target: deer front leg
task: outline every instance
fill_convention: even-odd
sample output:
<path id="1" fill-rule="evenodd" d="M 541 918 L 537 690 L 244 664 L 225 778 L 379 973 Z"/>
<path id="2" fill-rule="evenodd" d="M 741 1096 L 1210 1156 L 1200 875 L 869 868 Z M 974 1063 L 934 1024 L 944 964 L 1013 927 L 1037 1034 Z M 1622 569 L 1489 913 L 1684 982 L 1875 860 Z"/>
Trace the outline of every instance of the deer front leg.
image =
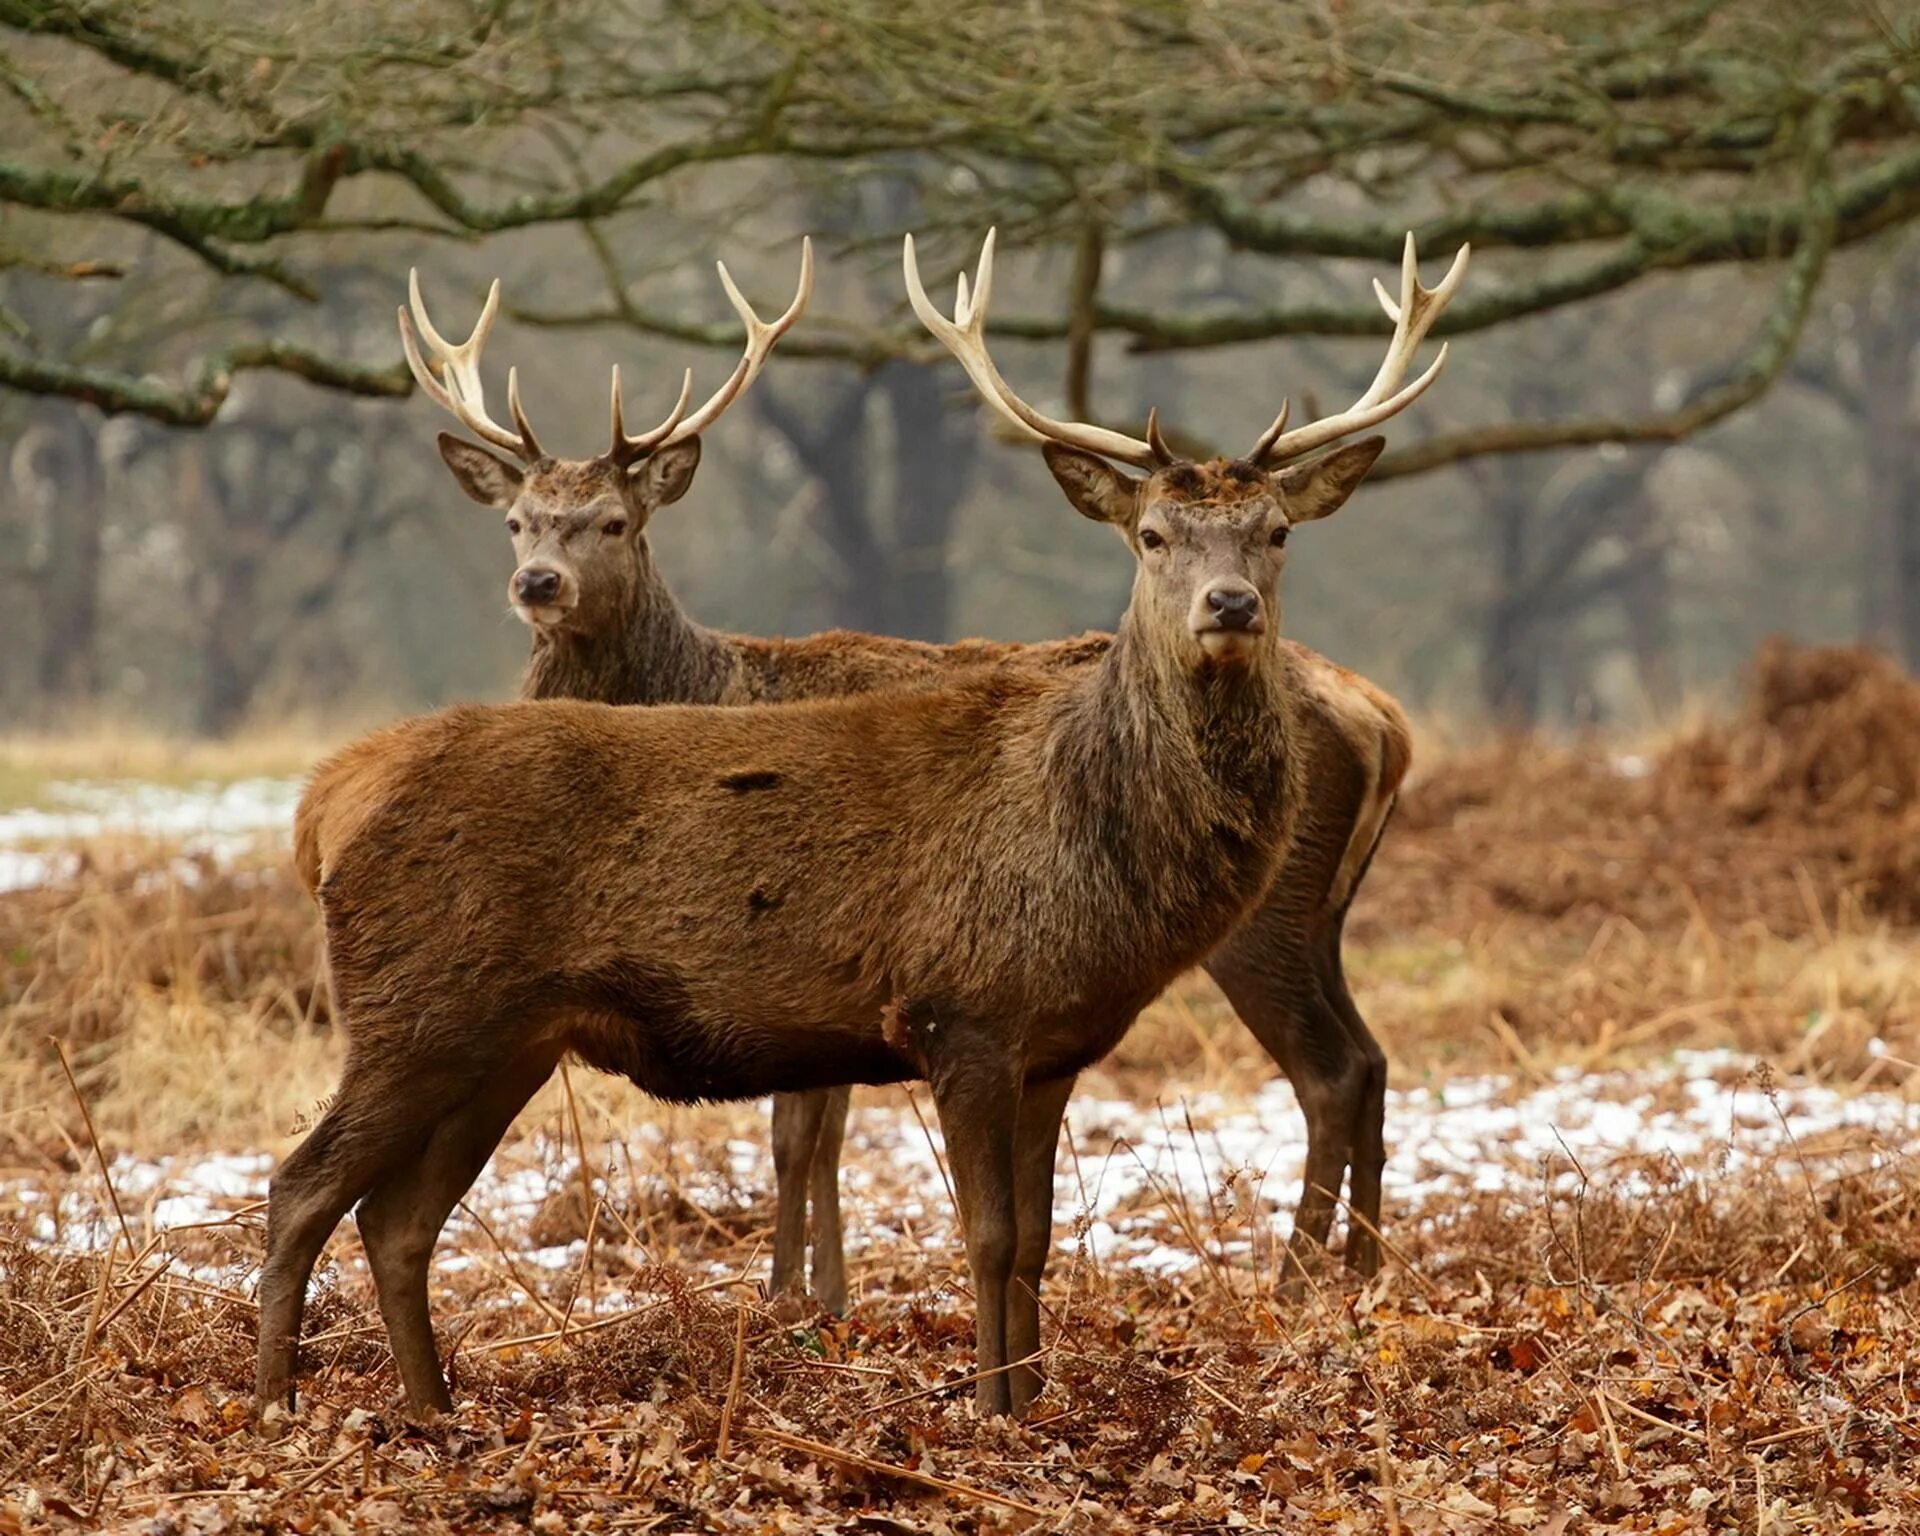
<path id="1" fill-rule="evenodd" d="M 1021 1089 L 1019 1062 L 1004 1038 L 942 1021 L 926 1049 L 929 1075 L 963 1228 L 976 1302 L 976 1411 L 981 1417 L 1010 1414 L 1012 1402 L 1007 1370 L 1007 1292 L 1012 1271 L 1016 1233 L 1014 1197 L 1015 1141 Z"/>
<path id="2" fill-rule="evenodd" d="M 1075 1079 L 1070 1077 L 1053 1082 L 1027 1085 L 1022 1094 L 1015 1143 L 1015 1254 L 1008 1302 L 1007 1349 L 1009 1361 L 1020 1362 L 1035 1354 L 1039 1346 L 1039 1291 L 1052 1248 L 1054 1168 L 1062 1119 Z M 1037 1366 L 1015 1363 L 1009 1375 L 1012 1413 L 1021 1414 L 1042 1389 L 1046 1379 Z"/>

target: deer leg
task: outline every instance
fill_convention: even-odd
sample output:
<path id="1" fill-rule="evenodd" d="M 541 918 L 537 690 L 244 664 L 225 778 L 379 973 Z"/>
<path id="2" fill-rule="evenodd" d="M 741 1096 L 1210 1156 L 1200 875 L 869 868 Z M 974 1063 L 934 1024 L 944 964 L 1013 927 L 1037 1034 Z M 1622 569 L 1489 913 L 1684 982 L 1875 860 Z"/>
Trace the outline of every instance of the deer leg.
<path id="1" fill-rule="evenodd" d="M 771 1282 L 773 1293 L 800 1292 L 804 1287 L 804 1262 L 807 1243 L 808 1183 L 827 1106 L 829 1090 L 774 1095 L 771 1118 L 771 1139 L 776 1181 L 776 1215 Z"/>
<path id="2" fill-rule="evenodd" d="M 1360 1122 L 1360 1102 L 1364 1087 L 1364 1066 L 1348 1039 L 1344 1026 L 1315 989 L 1316 1002 L 1304 1023 L 1307 1034 L 1298 1070 L 1288 1072 L 1307 1123 L 1308 1143 L 1301 1190 L 1288 1247 L 1293 1264 L 1283 1283 L 1289 1291 L 1297 1291 L 1303 1283 L 1305 1265 L 1314 1255 L 1327 1251 L 1333 1217 L 1347 1174 Z"/>
<path id="3" fill-rule="evenodd" d="M 843 1141 L 850 1103 L 850 1088 L 845 1086 L 821 1091 L 825 1101 L 809 1179 L 811 1215 L 811 1290 L 824 1307 L 839 1316 L 847 1311 L 847 1288 L 840 1202 L 839 1174 Z"/>
<path id="4" fill-rule="evenodd" d="M 1365 1072 L 1358 1095 L 1351 1147 L 1351 1209 L 1345 1253 L 1346 1263 L 1361 1275 L 1371 1277 L 1379 1270 L 1382 1185 L 1386 1156 L 1384 1133 L 1387 1078 L 1386 1055 L 1353 1002 L 1345 980 L 1337 929 L 1324 959 L 1322 990 L 1342 1018 Z"/>
<path id="5" fill-rule="evenodd" d="M 1069 1076 L 1054 1082 L 1027 1085 L 1022 1093 L 1015 1140 L 1014 1167 L 1015 1242 L 1006 1331 L 1007 1357 L 1015 1363 L 1039 1351 L 1039 1291 L 1052 1247 L 1054 1170 L 1061 1122 L 1075 1079 Z M 1021 1414 L 1042 1389 L 1046 1378 L 1037 1366 L 1015 1364 L 1009 1375 L 1011 1413 Z"/>
<path id="6" fill-rule="evenodd" d="M 1243 1021 L 1292 1083 L 1306 1122 L 1307 1154 L 1289 1249 L 1295 1261 L 1288 1285 L 1297 1289 L 1303 1262 L 1326 1246 L 1360 1119 L 1368 1069 L 1343 1018 L 1323 992 L 1306 923 L 1272 905 L 1257 910 L 1206 966 Z"/>
<path id="7" fill-rule="evenodd" d="M 293 1378 L 306 1290 L 314 1265 L 329 1236 L 352 1204 L 397 1160 L 414 1154 L 427 1141 L 440 1102 L 431 1084 L 351 1056 L 330 1108 L 316 1127 L 270 1179 L 265 1257 L 258 1289 L 259 1314 L 256 1369 L 256 1406 L 261 1409 L 281 1400 L 293 1407 Z"/>
<path id="8" fill-rule="evenodd" d="M 1345 1256 L 1349 1267 L 1370 1278 L 1379 1270 L 1382 1184 L 1386 1155 L 1384 1132 L 1387 1079 L 1387 1057 L 1356 1006 L 1345 978 L 1342 945 L 1344 924 L 1353 894 L 1364 880 L 1395 806 L 1391 799 L 1379 819 L 1372 844 L 1347 893 L 1347 898 L 1324 930 L 1319 953 L 1320 991 L 1340 1018 L 1364 1067 L 1364 1080 L 1359 1090 L 1351 1152 L 1351 1213 Z"/>
<path id="9" fill-rule="evenodd" d="M 928 1043 L 929 1074 L 964 1232 L 976 1304 L 976 1411 L 982 1418 L 1012 1411 L 1007 1365 L 1007 1292 L 1013 1264 L 1015 1237 L 1014 1182 L 1015 1140 L 1021 1091 L 1020 1068 L 1003 1040 L 942 1020 L 936 1045 Z"/>
<path id="10" fill-rule="evenodd" d="M 418 1413 L 450 1410 L 452 1404 L 434 1341 L 429 1308 L 428 1275 L 433 1246 L 453 1207 L 464 1196 L 520 1110 L 550 1075 L 562 1049 L 558 1041 L 531 1049 L 494 1073 L 466 1103 L 438 1123 L 419 1161 L 389 1172 L 360 1203 L 357 1217 L 387 1332 L 409 1408 Z"/>

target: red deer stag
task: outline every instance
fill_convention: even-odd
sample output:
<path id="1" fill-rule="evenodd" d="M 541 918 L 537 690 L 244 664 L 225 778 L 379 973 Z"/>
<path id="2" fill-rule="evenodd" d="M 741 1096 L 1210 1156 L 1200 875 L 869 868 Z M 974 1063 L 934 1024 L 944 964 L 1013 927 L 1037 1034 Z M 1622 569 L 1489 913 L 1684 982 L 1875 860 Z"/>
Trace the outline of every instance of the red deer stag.
<path id="1" fill-rule="evenodd" d="M 689 619 L 664 585 L 643 532 L 654 513 L 685 495 L 701 457 L 701 433 L 754 382 L 777 341 L 799 320 L 812 293 L 812 242 L 803 239 L 800 278 L 792 303 L 775 321 L 763 322 L 719 262 L 721 286 L 746 328 L 747 346 L 731 377 L 697 412 L 683 416 L 692 373 L 685 375 L 679 404 L 661 426 L 636 438 L 625 431 L 620 369 L 611 371 L 611 447 L 593 459 L 559 459 L 543 452 L 518 401 L 517 370 L 509 371 L 510 432 L 487 414 L 479 362 L 498 310 L 501 285 L 495 280 L 467 341 L 455 347 L 434 328 L 420 293 L 417 272 L 409 274 L 409 301 L 397 314 L 405 353 L 420 389 L 474 435 L 511 460 L 442 431 L 437 440 L 441 455 L 463 490 L 477 502 L 504 511 L 517 562 L 507 588 L 512 610 L 533 630 L 532 651 L 519 693 L 526 699 L 571 698 L 614 704 L 768 702 L 797 694 L 779 686 L 779 668 L 747 666 L 748 641 L 703 630 Z M 778 1201 L 772 1276 L 775 1290 L 799 1289 L 807 1244 L 808 1184 L 813 1182 L 814 1231 L 812 1289 L 829 1308 L 842 1312 L 846 1299 L 837 1176 L 849 1092 L 842 1086 L 774 1099 L 773 1130 Z M 796 690 L 799 696 L 862 692 L 875 685 L 872 677 L 854 675 Z"/>
<path id="2" fill-rule="evenodd" d="M 689 460 L 670 497 L 636 498 L 608 454 L 597 460 L 522 459 L 518 466 L 443 432 L 439 448 L 461 488 L 474 500 L 505 512 L 517 563 L 508 591 L 515 610 L 534 632 L 523 697 L 579 697 L 617 704 L 670 702 L 736 704 L 837 696 L 952 679 L 964 668 L 1017 660 L 1045 669 L 1090 664 L 1106 651 L 1107 635 L 1026 647 L 968 641 L 946 646 L 840 632 L 774 641 L 713 631 L 691 621 L 665 584 L 645 535 L 653 510 L 683 492 L 697 460 L 697 440 L 675 446 Z M 1294 1083 L 1307 1121 L 1309 1155 L 1292 1245 L 1301 1256 L 1324 1244 L 1350 1161 L 1354 1170 L 1347 1260 L 1364 1274 L 1377 1268 L 1385 1059 L 1352 1003 L 1339 947 L 1344 916 L 1410 761 L 1410 733 L 1392 697 L 1306 648 L 1283 640 L 1303 690 L 1298 744 L 1311 792 L 1275 889 L 1232 940 L 1205 963 L 1250 1027 Z M 800 1282 L 812 1199 L 812 1291 L 836 1312 L 846 1303 L 836 1175 L 848 1094 L 838 1088 L 774 1099 L 773 1142 L 778 1199 L 773 1254 L 775 1290 Z M 1457 269 L 1433 295 L 1416 288 L 1416 304 L 1438 309 L 1459 279 Z M 432 398 L 442 398 L 437 382 L 410 346 L 417 376 Z M 1045 1252 L 1022 1255 L 1022 1278 L 1036 1282 Z M 991 247 L 983 252 L 983 276 L 990 280 Z M 751 339 L 758 318 L 742 307 Z"/>
<path id="3" fill-rule="evenodd" d="M 1132 598 L 1101 659 L 1079 668 L 986 667 L 947 686 L 757 709 L 675 706 L 634 710 L 566 700 L 455 708 L 375 733 L 320 766 L 295 815 L 295 864 L 321 907 L 346 1064 L 328 1113 L 273 1176 L 262 1277 L 256 1391 L 263 1405 L 289 1392 L 306 1285 L 325 1238 L 355 1200 L 388 1335 L 410 1404 L 423 1412 L 449 1405 L 428 1316 L 427 1267 L 438 1229 L 518 1109 L 567 1051 L 667 1099 L 741 1098 L 855 1082 L 929 1081 L 945 1136 L 976 1295 L 979 1410 L 1011 1410 L 1009 1298 L 1025 1211 L 1015 1189 L 1049 1181 L 1065 1087 L 1112 1047 L 1148 1000 L 1225 938 L 1266 890 L 1302 799 L 1297 684 L 1274 622 L 1288 530 L 1337 510 L 1379 455 L 1378 436 L 1287 463 L 1399 412 L 1437 377 L 1446 349 L 1422 376 L 1308 428 L 1268 431 L 1247 460 L 1172 462 L 1151 423 L 1147 442 L 1041 417 L 1000 387 L 999 402 L 1045 436 L 1047 462 L 1077 510 L 1121 529 L 1137 561 Z M 1143 480 L 1121 475 L 1109 458 L 1152 468 Z"/>

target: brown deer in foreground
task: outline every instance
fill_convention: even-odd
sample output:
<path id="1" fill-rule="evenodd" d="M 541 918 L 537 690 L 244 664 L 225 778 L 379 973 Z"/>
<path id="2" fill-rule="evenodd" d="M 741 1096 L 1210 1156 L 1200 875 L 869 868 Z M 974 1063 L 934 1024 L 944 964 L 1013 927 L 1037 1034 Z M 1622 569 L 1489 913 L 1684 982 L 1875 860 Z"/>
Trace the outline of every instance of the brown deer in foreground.
<path id="1" fill-rule="evenodd" d="M 1049 1240 L 1051 1167 L 1071 1077 L 1114 1045 L 1146 1002 L 1229 934 L 1267 889 L 1303 799 L 1297 675 L 1277 639 L 1277 591 L 1290 527 L 1336 511 L 1379 455 L 1377 436 L 1283 468 L 1290 460 L 1389 418 L 1429 386 L 1445 359 L 1400 387 L 1422 325 L 1410 297 L 1377 384 L 1349 412 L 1285 433 L 1284 413 L 1245 460 L 1172 462 L 1150 421 L 1146 442 L 1043 418 L 1003 389 L 998 404 L 1047 437 L 1047 463 L 1078 510 L 1123 532 L 1138 564 L 1127 614 L 1099 660 L 1077 667 L 986 666 L 946 686 L 750 710 L 686 706 L 635 710 L 563 701 L 457 708 L 377 732 L 321 765 L 295 816 L 295 863 L 320 905 L 347 1064 L 329 1111 L 272 1179 L 255 1388 L 263 1405 L 289 1391 L 306 1284 L 325 1238 L 355 1200 L 389 1338 L 410 1403 L 422 1411 L 449 1405 L 428 1319 L 427 1266 L 438 1230 L 517 1110 L 568 1051 L 665 1099 L 741 1098 L 855 1082 L 929 1081 L 945 1137 L 977 1299 L 978 1408 L 1003 1413 L 1032 1394 L 1033 1372 L 1007 1369 L 1037 1327 L 1037 1303 L 1008 1305 L 1017 1255 Z M 1112 457 L 1152 469 L 1138 481 L 1111 468 Z M 1047 1188 L 1038 1209 L 1018 1192 Z"/>
<path id="2" fill-rule="evenodd" d="M 732 704 L 843 696 L 891 686 L 925 686 L 988 662 L 1051 669 L 1091 665 L 1111 644 L 1107 635 L 1026 647 L 969 641 L 946 647 L 839 631 L 786 641 L 709 631 L 689 618 L 664 582 L 645 535 L 653 511 L 682 495 L 697 463 L 698 440 L 684 440 L 658 456 L 680 460 L 655 495 L 623 474 L 617 449 L 595 460 L 556 460 L 473 421 L 448 399 L 410 344 L 417 378 L 470 430 L 513 456 L 513 463 L 443 432 L 439 449 L 466 494 L 505 513 L 517 563 L 508 588 L 515 610 L 534 630 L 523 696 L 586 698 L 614 704 L 674 702 Z M 1310 787 L 1299 830 L 1269 895 L 1229 943 L 1204 962 L 1254 1033 L 1294 1083 L 1307 1122 L 1308 1156 L 1292 1241 L 1297 1255 L 1324 1244 L 1349 1163 L 1354 1167 L 1347 1260 L 1365 1274 L 1377 1268 L 1385 1060 L 1353 1004 L 1342 967 L 1341 932 L 1346 912 L 1411 759 L 1406 719 L 1390 696 L 1311 651 L 1282 640 L 1302 690 L 1296 747 Z M 845 1088 L 774 1100 L 773 1143 L 778 1196 L 772 1266 L 775 1289 L 798 1285 L 805 1255 L 809 1196 L 813 1208 L 812 1291 L 833 1310 L 846 1302 L 836 1174 L 847 1105 Z M 1459 280 L 1459 268 L 1432 294 L 1416 287 L 1409 252 L 1403 275 L 1404 328 L 1437 311 Z M 1037 1285 L 1045 1249 L 1021 1254 L 1021 1280 Z M 768 329 L 737 302 L 751 339 Z M 492 314 L 492 298 L 474 334 L 482 342 Z M 980 273 L 990 284 L 990 243 Z"/>

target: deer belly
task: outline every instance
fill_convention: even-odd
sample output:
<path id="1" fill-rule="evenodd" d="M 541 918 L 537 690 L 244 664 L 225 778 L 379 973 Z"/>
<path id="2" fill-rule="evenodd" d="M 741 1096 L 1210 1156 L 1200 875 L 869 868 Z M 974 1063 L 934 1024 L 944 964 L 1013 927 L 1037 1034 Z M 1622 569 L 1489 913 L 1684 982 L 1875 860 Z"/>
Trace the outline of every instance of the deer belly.
<path id="1" fill-rule="evenodd" d="M 1122 1039 L 1150 998 L 1109 1004 L 1041 1022 L 1029 1036 L 1027 1077 L 1033 1081 L 1055 1081 L 1062 1077 L 1076 1074 L 1108 1055 Z"/>
<path id="2" fill-rule="evenodd" d="M 770 1025 L 714 1013 L 696 1006 L 684 981 L 672 972 L 622 966 L 617 973 L 601 973 L 577 988 L 588 1011 L 568 1032 L 569 1045 L 582 1060 L 597 1069 L 624 1076 L 650 1095 L 673 1102 L 751 1099 L 769 1094 L 856 1083 L 895 1083 L 917 1075 L 913 1063 L 887 1043 L 878 1030 L 862 1031 L 839 1025 L 810 1025 L 803 1017 Z"/>

